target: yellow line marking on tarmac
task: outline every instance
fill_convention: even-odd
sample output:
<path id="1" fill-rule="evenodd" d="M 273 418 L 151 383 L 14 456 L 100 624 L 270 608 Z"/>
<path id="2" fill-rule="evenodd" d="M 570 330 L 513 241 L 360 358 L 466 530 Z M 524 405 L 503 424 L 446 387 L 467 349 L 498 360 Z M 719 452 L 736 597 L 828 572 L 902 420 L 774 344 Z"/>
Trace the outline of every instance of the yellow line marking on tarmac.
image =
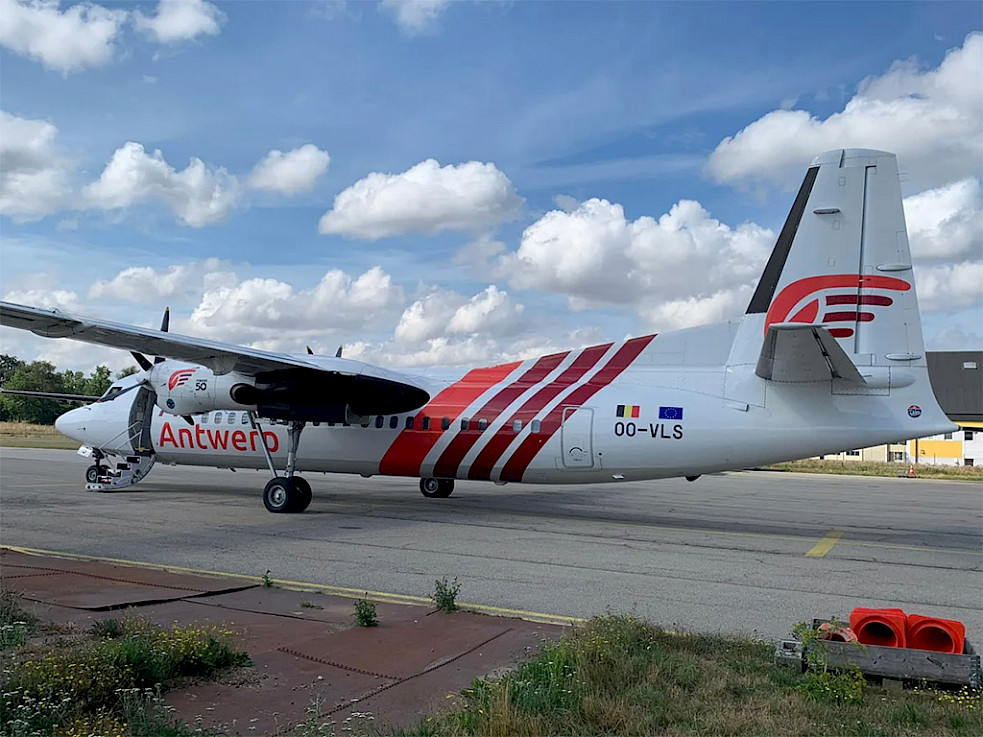
<path id="1" fill-rule="evenodd" d="M 828 533 L 806 553 L 806 557 L 824 557 L 836 544 L 843 537 L 843 531 L 833 530 Z"/>
<path id="2" fill-rule="evenodd" d="M 34 556 L 50 556 L 73 560 L 110 563 L 134 567 L 210 576 L 244 581 L 261 585 L 264 577 L 198 568 L 73 553 L 9 545 L 5 545 L 0 548 Z M 271 578 L 273 584 L 286 590 L 310 591 L 354 599 L 369 599 L 377 602 L 417 606 L 432 606 L 431 598 L 385 592 L 297 581 Z M 460 608 L 479 613 L 516 618 L 539 623 L 563 625 L 567 626 L 586 622 L 584 618 L 462 602 L 457 602 Z"/>

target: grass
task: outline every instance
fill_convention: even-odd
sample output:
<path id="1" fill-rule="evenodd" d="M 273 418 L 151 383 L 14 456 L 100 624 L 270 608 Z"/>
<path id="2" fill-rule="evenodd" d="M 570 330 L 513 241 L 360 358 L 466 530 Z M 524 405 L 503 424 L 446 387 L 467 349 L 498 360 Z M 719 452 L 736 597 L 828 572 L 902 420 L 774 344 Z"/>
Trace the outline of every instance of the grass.
<path id="1" fill-rule="evenodd" d="M 3 667 L 0 673 L 0 735 L 60 734 L 71 735 L 183 735 L 193 732 L 173 723 L 161 697 L 162 692 L 193 679 L 209 678 L 229 667 L 248 664 L 248 655 L 233 648 L 233 633 L 215 628 L 196 626 L 160 628 L 142 619 L 128 618 L 94 629 L 88 636 L 37 645 L 25 641 L 3 653 Z"/>
<path id="2" fill-rule="evenodd" d="M 79 443 L 68 438 L 57 431 L 54 426 L 36 425 L 27 423 L 2 421 L 0 425 L 0 447 L 16 447 L 62 449 L 75 449 L 79 448 Z"/>
<path id="3" fill-rule="evenodd" d="M 766 470 L 829 474 L 896 477 L 907 473 L 910 464 L 899 462 L 893 463 L 881 462 L 805 459 L 775 464 L 765 467 Z M 951 466 L 914 464 L 915 478 L 932 479 L 978 481 L 983 480 L 983 467 L 975 466 Z"/>
<path id="4" fill-rule="evenodd" d="M 820 688 L 809 688 L 810 675 L 772 663 L 773 645 L 748 639 L 698 634 L 674 634 L 629 617 L 611 615 L 594 619 L 558 641 L 545 643 L 536 658 L 496 681 L 478 680 L 462 693 L 460 702 L 451 712 L 429 718 L 413 729 L 396 733 L 408 737 L 429 737 L 433 735 L 533 736 L 538 735 L 851 735 L 872 736 L 983 735 L 983 712 L 979 692 L 954 697 L 929 690 L 896 692 L 860 686 L 861 698 L 856 704 Z"/>

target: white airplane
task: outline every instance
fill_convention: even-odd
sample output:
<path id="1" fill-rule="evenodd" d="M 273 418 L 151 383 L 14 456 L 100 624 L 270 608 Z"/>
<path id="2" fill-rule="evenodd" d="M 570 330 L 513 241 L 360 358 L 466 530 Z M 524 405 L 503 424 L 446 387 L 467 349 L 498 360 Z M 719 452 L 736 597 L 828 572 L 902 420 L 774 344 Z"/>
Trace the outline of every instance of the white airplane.
<path id="1" fill-rule="evenodd" d="M 940 409 L 929 383 L 895 156 L 878 150 L 847 149 L 828 152 L 812 161 L 743 319 L 601 345 L 451 374 L 446 371 L 396 372 L 340 357 L 275 353 L 168 333 L 166 320 L 159 331 L 0 302 L 0 324 L 52 338 L 67 338 L 133 351 L 144 371 L 116 382 L 96 403 L 64 413 L 55 423 L 59 431 L 83 444 L 80 452 L 96 459 L 85 475 L 92 490 L 119 488 L 143 479 L 154 462 L 235 468 L 268 468 L 272 477 L 262 495 L 269 512 L 302 512 L 311 504 L 311 487 L 297 471 L 418 477 L 426 497 L 449 497 L 457 479 L 566 484 L 686 477 L 926 436 L 956 429 Z"/>

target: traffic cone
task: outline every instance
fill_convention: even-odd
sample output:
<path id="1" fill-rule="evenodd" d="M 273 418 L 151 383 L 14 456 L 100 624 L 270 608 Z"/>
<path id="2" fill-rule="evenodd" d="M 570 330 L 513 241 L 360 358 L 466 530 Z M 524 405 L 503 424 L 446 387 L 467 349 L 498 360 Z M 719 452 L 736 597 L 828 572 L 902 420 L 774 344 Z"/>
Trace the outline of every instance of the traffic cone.
<path id="1" fill-rule="evenodd" d="M 909 465 L 909 467 L 907 475 L 910 479 L 915 477 L 915 472 L 913 466 L 914 465 Z"/>
<path id="2" fill-rule="evenodd" d="M 959 621 L 925 616 L 914 614 L 908 614 L 906 622 L 906 636 L 907 646 L 914 649 L 960 654 L 963 652 L 965 641 L 965 625 Z"/>
<path id="3" fill-rule="evenodd" d="M 877 609 L 858 607 L 849 614 L 850 626 L 861 644 L 906 648 L 906 615 L 901 609 L 893 608 L 885 608 Z"/>

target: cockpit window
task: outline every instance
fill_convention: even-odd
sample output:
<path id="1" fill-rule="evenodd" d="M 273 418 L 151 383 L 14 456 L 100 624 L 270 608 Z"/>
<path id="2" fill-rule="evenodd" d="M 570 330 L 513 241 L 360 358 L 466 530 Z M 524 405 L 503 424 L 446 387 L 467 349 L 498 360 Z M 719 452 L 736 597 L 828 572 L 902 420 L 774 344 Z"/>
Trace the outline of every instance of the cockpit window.
<path id="1" fill-rule="evenodd" d="M 101 402 L 110 401 L 116 397 L 123 392 L 123 388 L 119 385 L 112 385 L 104 394 L 98 401 Z"/>

